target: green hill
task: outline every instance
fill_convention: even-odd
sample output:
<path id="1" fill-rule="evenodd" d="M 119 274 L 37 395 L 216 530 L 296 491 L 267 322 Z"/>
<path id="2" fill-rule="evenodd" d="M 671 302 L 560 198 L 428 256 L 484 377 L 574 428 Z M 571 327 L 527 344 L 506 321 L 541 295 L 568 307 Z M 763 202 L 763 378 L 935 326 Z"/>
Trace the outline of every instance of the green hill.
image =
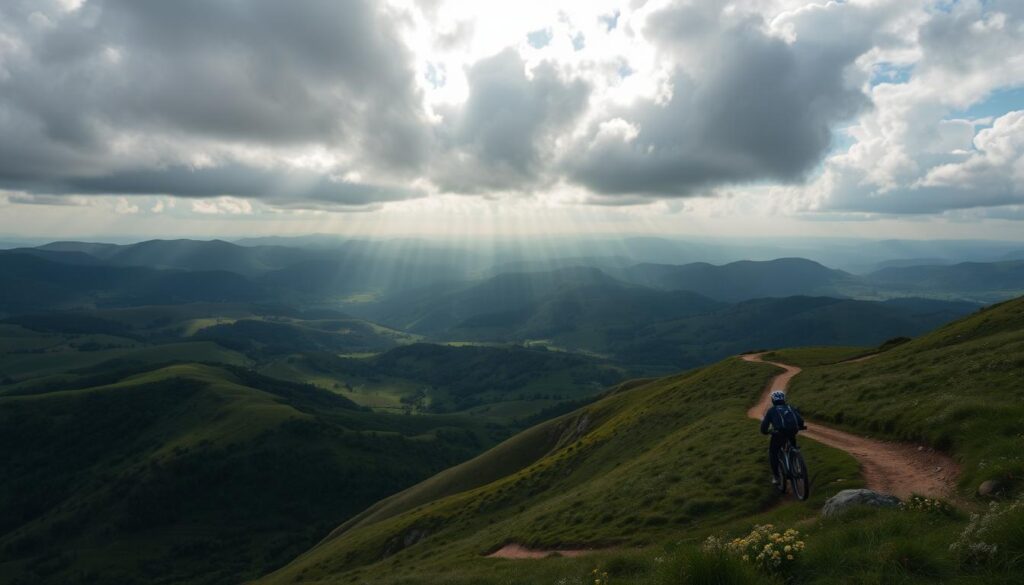
<path id="1" fill-rule="evenodd" d="M 1001 262 L 967 262 L 950 265 L 931 265 L 884 268 L 865 276 L 872 286 L 918 294 L 936 292 L 986 299 L 1002 299 L 1024 290 L 1024 260 L 1009 260 Z"/>
<path id="2" fill-rule="evenodd" d="M 1024 569 L 1023 508 L 994 509 L 984 536 L 976 536 L 963 513 L 918 509 L 858 512 L 835 520 L 811 522 L 824 496 L 858 484 L 856 463 L 846 455 L 805 440 L 803 445 L 816 485 L 811 503 L 776 505 L 764 476 L 763 441 L 744 414 L 775 369 L 730 358 L 716 365 L 672 377 L 622 387 L 596 403 L 523 432 L 490 451 L 380 502 L 335 530 L 326 540 L 260 583 L 480 584 L 586 582 L 590 567 L 609 567 L 616 583 L 665 584 L 696 582 L 753 583 L 1013 583 Z M 1019 375 L 1024 357 L 1024 299 L 1018 299 L 979 312 L 908 343 L 887 345 L 882 354 L 866 361 L 840 362 L 865 353 L 858 349 L 778 351 L 773 357 L 801 362 L 808 368 L 796 378 L 790 393 L 808 415 L 872 436 L 890 436 L 949 451 L 963 467 L 961 498 L 970 500 L 980 480 L 999 479 L 1007 497 L 1018 491 L 1024 465 L 1020 447 L 1020 424 L 1024 402 Z M 808 542 L 804 558 L 784 574 L 757 577 L 739 558 L 718 559 L 698 546 L 707 535 L 744 536 L 755 523 L 800 526 Z M 608 549 L 591 557 L 527 562 L 488 559 L 483 556 L 509 541 L 537 548 L 591 546 Z M 996 545 L 984 554 L 950 545 L 978 538 Z M 714 564 L 718 580 L 692 581 L 685 577 Z"/>
<path id="3" fill-rule="evenodd" d="M 909 298 L 885 301 L 865 301 L 839 298 L 798 296 L 756 299 L 730 304 L 684 290 L 660 290 L 619 281 L 595 268 L 575 267 L 540 273 L 508 273 L 453 290 L 441 288 L 403 293 L 367 309 L 367 314 L 395 327 L 409 329 L 435 340 L 542 343 L 558 348 L 599 355 L 651 373 L 663 373 L 709 363 L 751 348 L 826 344 L 875 345 L 891 337 L 917 335 L 974 311 L 976 303 Z M 839 283 L 853 277 L 808 261 L 796 259 L 759 263 L 738 263 L 716 277 L 720 285 L 730 289 L 728 275 L 741 290 L 744 279 L 729 272 L 753 266 L 747 280 L 762 274 L 766 267 L 781 265 L 799 271 L 811 266 L 818 277 L 809 276 L 795 289 L 812 288 L 810 281 Z M 766 294 L 785 294 L 785 285 L 764 285 L 755 289 Z"/>
<path id="4" fill-rule="evenodd" d="M 1012 300 L 982 310 L 967 319 L 948 324 L 923 337 L 898 346 L 868 361 L 810 368 L 794 380 L 793 392 L 799 396 L 808 415 L 861 433 L 926 444 L 957 454 L 963 467 L 962 488 L 972 493 L 986 478 L 1018 483 L 1024 479 L 1024 457 L 1019 442 L 1024 409 L 1024 299 Z M 786 359 L 786 352 L 780 352 L 779 359 Z"/>
<path id="5" fill-rule="evenodd" d="M 84 254 L 110 266 L 129 266 L 179 269 L 193 271 L 229 271 L 248 276 L 257 275 L 315 257 L 311 251 L 277 246 L 262 246 L 246 247 L 219 240 L 202 241 L 198 240 L 178 239 L 174 240 L 151 240 L 128 245 L 102 244 L 82 242 L 55 242 L 28 250 Z"/>
<path id="6" fill-rule="evenodd" d="M 514 346 L 457 346 L 418 343 L 403 346 L 369 357 L 343 358 L 327 353 L 307 353 L 272 362 L 261 369 L 266 375 L 307 381 L 338 391 L 360 403 L 370 395 L 390 394 L 398 401 L 393 407 L 436 413 L 472 410 L 476 414 L 492 417 L 525 418 L 564 403 L 589 399 L 624 378 L 625 369 L 601 360 L 575 354 Z"/>
<path id="7" fill-rule="evenodd" d="M 752 349 L 806 345 L 876 345 L 893 337 L 918 335 L 977 310 L 973 303 L 918 299 L 902 299 L 887 301 L 863 301 L 822 297 L 787 297 L 746 301 L 704 314 L 656 323 L 614 340 L 615 344 L 609 351 L 628 364 L 671 364 L 678 368 L 696 366 Z"/>
<path id="8" fill-rule="evenodd" d="M 627 547 L 653 544 L 680 534 L 754 515 L 770 508 L 775 499 L 766 483 L 763 442 L 744 413 L 774 371 L 771 366 L 753 365 L 733 359 L 704 369 L 643 384 L 623 387 L 591 406 L 530 429 L 478 457 L 385 500 L 335 530 L 327 540 L 263 582 L 490 583 L 486 577 L 495 562 L 481 557 L 509 541 L 533 546 L 584 545 Z M 856 466 L 848 456 L 808 444 L 822 488 L 817 499 L 841 486 L 855 485 Z M 460 579 L 446 581 L 454 572 Z"/>
<path id="9" fill-rule="evenodd" d="M 370 307 L 370 316 L 398 328 L 419 333 L 440 335 L 468 320 L 478 319 L 487 316 L 505 329 L 520 324 L 538 304 L 559 292 L 579 287 L 594 287 L 617 288 L 628 286 L 595 268 L 581 267 L 569 267 L 546 272 L 503 273 L 478 282 L 464 283 L 453 282 L 428 288 L 411 290 L 391 295 L 376 307 Z"/>
<path id="10" fill-rule="evenodd" d="M 769 297 L 808 296 L 837 296 L 857 282 L 856 277 L 843 271 L 828 268 L 816 262 L 801 258 L 781 258 L 769 261 L 740 261 L 718 266 L 703 262 L 680 265 L 652 264 L 638 264 L 623 270 L 623 277 L 629 281 L 663 290 L 685 290 L 723 301 L 734 302 Z"/>
<path id="11" fill-rule="evenodd" d="M 316 542 L 333 527 L 377 500 L 467 458 L 492 444 L 504 431 L 464 417 L 380 415 L 362 409 L 343 397 L 311 387 L 269 379 L 237 367 L 183 364 L 152 369 L 126 369 L 118 380 L 80 388 L 0 397 L 0 583 L 105 584 L 142 583 L 231 583 L 258 576 L 279 566 Z M 109 376 L 108 366 L 97 376 Z"/>
<path id="12" fill-rule="evenodd" d="M 241 302 L 266 299 L 266 294 L 260 288 L 238 274 L 224 271 L 201 271 L 157 270 L 149 268 L 67 264 L 24 253 L 0 253 L 0 315 L 23 313 L 74 307 L 115 306 L 130 306 L 215 301 Z"/>

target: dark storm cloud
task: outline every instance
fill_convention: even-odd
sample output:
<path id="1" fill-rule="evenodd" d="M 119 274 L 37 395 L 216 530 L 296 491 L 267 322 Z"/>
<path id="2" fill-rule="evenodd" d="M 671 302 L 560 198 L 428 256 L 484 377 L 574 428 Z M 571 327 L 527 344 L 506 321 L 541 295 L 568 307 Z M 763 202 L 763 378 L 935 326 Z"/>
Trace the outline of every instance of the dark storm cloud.
<path id="1" fill-rule="evenodd" d="M 428 152 L 429 134 L 415 86 L 410 53 L 398 37 L 393 22 L 376 3 L 357 0 L 210 2 L 195 0 L 91 0 L 72 13 L 55 9 L 42 16 L 36 3 L 12 3 L 0 8 L 0 32 L 18 40 L 18 47 L 0 60 L 0 180 L 17 182 L 88 187 L 93 182 L 114 186 L 125 177 L 188 178 L 180 187 L 161 181 L 158 190 L 184 194 L 217 188 L 220 176 L 205 186 L 194 184 L 210 173 L 174 173 L 145 171 L 160 154 L 115 152 L 114 146 L 121 136 L 152 136 L 154 145 L 182 140 L 272 148 L 314 145 L 351 152 L 354 163 L 398 177 L 415 177 Z M 81 178 L 106 173 L 108 178 Z"/>
<path id="2" fill-rule="evenodd" d="M 35 192 L 47 194 L 69 194 L 168 195 L 191 198 L 206 198 L 226 195 L 257 198 L 273 203 L 311 201 L 351 206 L 409 199 L 423 196 L 422 192 L 411 189 L 403 189 L 348 182 L 316 172 L 287 169 L 270 169 L 238 164 L 230 164 L 213 167 L 195 168 L 180 166 L 119 172 L 97 177 L 80 177 L 59 181 L 35 184 Z"/>
<path id="3" fill-rule="evenodd" d="M 469 96 L 465 105 L 444 112 L 445 122 L 438 131 L 443 153 L 434 177 L 441 189 L 459 192 L 477 192 L 494 189 L 528 189 L 542 181 L 552 158 L 553 140 L 583 113 L 591 87 L 583 80 L 564 80 L 553 65 L 545 62 L 535 67 L 528 78 L 522 57 L 514 50 L 508 49 L 478 62 L 468 72 Z"/>
<path id="4" fill-rule="evenodd" d="M 811 38 L 790 44 L 765 32 L 763 22 L 756 18 L 722 27 L 714 2 L 663 10 L 651 16 L 646 34 L 667 54 L 684 53 L 689 60 L 686 67 L 679 66 L 671 77 L 672 95 L 665 103 L 645 99 L 628 108 L 611 112 L 607 119 L 619 118 L 635 128 L 635 136 L 601 133 L 598 123 L 592 128 L 589 140 L 568 157 L 566 167 L 572 179 L 599 193 L 689 196 L 716 185 L 764 180 L 797 181 L 822 160 L 831 142 L 831 126 L 869 105 L 867 97 L 844 81 L 844 68 L 871 46 L 864 34 L 851 35 L 849 42 Z"/>

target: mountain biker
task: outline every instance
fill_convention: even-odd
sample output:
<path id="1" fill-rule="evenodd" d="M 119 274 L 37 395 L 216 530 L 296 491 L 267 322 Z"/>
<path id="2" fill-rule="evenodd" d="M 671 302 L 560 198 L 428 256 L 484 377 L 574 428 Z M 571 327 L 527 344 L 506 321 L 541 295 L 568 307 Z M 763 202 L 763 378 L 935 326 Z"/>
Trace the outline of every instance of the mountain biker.
<path id="1" fill-rule="evenodd" d="M 770 394 L 771 405 L 765 413 L 760 426 L 760 433 L 765 434 L 771 434 L 769 449 L 769 455 L 773 484 L 778 484 L 778 455 L 786 441 L 795 441 L 796 434 L 801 430 L 806 429 L 804 422 L 798 410 L 787 403 L 785 393 L 779 389 Z"/>

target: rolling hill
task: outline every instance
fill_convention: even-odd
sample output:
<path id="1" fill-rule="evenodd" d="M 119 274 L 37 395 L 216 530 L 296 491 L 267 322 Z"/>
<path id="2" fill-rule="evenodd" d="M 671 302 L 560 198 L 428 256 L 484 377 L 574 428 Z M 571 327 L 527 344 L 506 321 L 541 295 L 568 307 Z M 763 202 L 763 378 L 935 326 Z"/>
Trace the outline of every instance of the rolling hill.
<path id="1" fill-rule="evenodd" d="M 471 411 L 478 416 L 526 418 L 567 403 L 572 404 L 588 400 L 609 386 L 622 380 L 625 372 L 622 367 L 593 358 L 576 354 L 515 346 L 457 346 L 418 343 L 399 347 L 370 357 L 340 358 L 330 353 L 312 353 L 288 356 L 286 365 L 276 361 L 261 370 L 268 375 L 302 379 L 305 371 L 311 382 L 331 387 L 358 402 L 375 395 L 391 394 L 399 400 L 393 407 L 431 413 Z"/>
<path id="2" fill-rule="evenodd" d="M 624 387 L 591 406 L 531 428 L 478 457 L 382 501 L 337 528 L 315 548 L 260 583 L 288 583 L 296 580 L 317 583 L 502 583 L 487 555 L 510 541 L 537 548 L 564 546 L 632 547 L 650 545 L 700 527 L 754 515 L 769 508 L 775 498 L 766 486 L 762 442 L 743 414 L 773 372 L 771 368 L 744 366 L 735 359 L 703 370 Z M 857 465 L 841 453 L 810 447 L 824 484 L 840 478 L 852 481 Z"/>
<path id="3" fill-rule="evenodd" d="M 680 265 L 652 264 L 637 264 L 622 271 L 622 278 L 630 282 L 662 290 L 685 290 L 722 301 L 735 302 L 768 297 L 809 296 L 842 296 L 844 291 L 857 282 L 856 277 L 843 271 L 827 268 L 816 262 L 801 258 L 783 258 L 769 261 L 740 261 L 718 266 L 703 262 Z"/>
<path id="4" fill-rule="evenodd" d="M 866 278 L 872 285 L 889 290 L 917 292 L 937 292 L 951 294 L 971 295 L 986 299 L 1001 299 L 1024 290 L 1024 259 L 999 262 L 969 262 L 950 265 L 930 265 L 886 268 L 869 274 Z"/>
<path id="5" fill-rule="evenodd" d="M 123 306 L 182 303 L 205 301 L 226 301 L 239 302 L 266 299 L 265 292 L 243 277 L 231 272 L 219 271 L 201 271 L 157 270 L 148 268 L 74 264 L 53 261 L 30 254 L 6 252 L 0 255 L 0 314 L 34 312 L 61 308 L 103 306 Z"/>
<path id="6" fill-rule="evenodd" d="M 458 282 L 442 283 L 430 288 L 415 289 L 392 295 L 376 306 L 366 308 L 370 317 L 392 326 L 419 333 L 440 334 L 468 320 L 485 316 L 503 321 L 506 325 L 521 322 L 538 303 L 561 291 L 579 287 L 621 288 L 625 285 L 595 268 L 571 267 L 545 272 L 503 273 L 479 282 L 464 283 Z"/>
<path id="7" fill-rule="evenodd" d="M 661 569 L 678 571 L 679 578 L 713 561 L 697 545 L 707 534 L 745 534 L 753 523 L 790 523 L 817 514 L 817 505 L 789 503 L 777 507 L 764 478 L 761 438 L 742 416 L 773 371 L 761 364 L 731 360 L 669 378 L 624 385 L 594 404 L 524 431 L 486 453 L 380 502 L 335 529 L 323 542 L 259 583 L 375 583 L 394 584 L 548 582 L 586 578 L 591 567 L 608 567 L 617 583 L 679 583 Z M 791 393 L 807 414 L 859 432 L 907 440 L 949 452 L 962 466 L 961 489 L 966 498 L 985 480 L 996 480 L 1009 493 L 1019 492 L 1024 463 L 1019 446 L 1019 421 L 1024 412 L 1019 373 L 1024 353 L 1024 299 L 1017 299 L 984 310 L 865 361 L 829 363 L 826 351 L 775 351 L 774 358 L 801 361 L 808 369 L 796 378 Z M 912 509 L 864 512 L 816 523 L 800 522 L 808 543 L 805 560 L 783 576 L 748 576 L 739 558 L 715 561 L 720 571 L 733 571 L 737 583 L 921 582 L 1013 582 L 1021 568 L 1020 512 L 992 516 L 990 538 L 998 543 L 997 554 L 979 565 L 964 561 L 950 544 L 967 531 L 968 519 L 958 513 Z M 804 450 L 815 476 L 817 499 L 856 483 L 857 466 L 845 455 L 804 440 Z M 586 560 L 502 561 L 484 557 L 509 541 L 537 548 L 612 546 Z M 851 354 L 849 348 L 832 352 L 837 360 Z M 627 553 L 636 544 L 648 552 Z"/>
<path id="8" fill-rule="evenodd" d="M 770 297 L 728 304 L 688 290 L 664 290 L 623 282 L 596 268 L 576 267 L 536 273 L 506 273 L 472 284 L 457 284 L 409 291 L 355 310 L 367 317 L 438 340 L 456 341 L 540 343 L 563 349 L 603 356 L 627 365 L 661 373 L 708 363 L 749 348 L 815 344 L 874 345 L 892 337 L 917 335 L 975 310 L 977 303 L 906 298 L 883 301 L 862 301 L 831 297 Z M 702 272 L 709 267 L 719 275 L 712 280 L 716 288 L 729 281 L 723 276 L 737 271 L 747 273 L 735 286 L 748 286 L 763 293 L 786 294 L 786 286 L 770 284 L 786 278 L 764 278 L 762 272 L 780 266 L 813 273 L 792 289 L 850 285 L 856 277 L 803 260 L 781 260 L 761 263 L 737 263 L 721 274 L 709 265 L 692 265 Z"/>
<path id="9" fill-rule="evenodd" d="M 119 379 L 77 389 L 0 396 L 0 581 L 4 583 L 235 583 L 273 569 L 316 542 L 331 527 L 384 496 L 469 457 L 502 436 L 501 428 L 488 428 L 470 418 L 380 415 L 359 408 L 345 398 L 313 387 L 272 380 L 238 367 L 183 364 L 123 372 Z"/>
<path id="10" fill-rule="evenodd" d="M 718 360 L 726 356 L 757 348 L 802 345 L 876 345 L 890 338 L 918 335 L 976 310 L 978 306 L 972 303 L 909 298 L 886 301 L 861 301 L 823 297 L 790 297 L 774 299 L 759 299 L 727 306 L 716 311 L 676 320 L 660 322 L 637 330 L 632 337 L 624 336 L 616 340 L 610 351 L 625 363 L 669 364 L 677 368 L 692 367 Z"/>
<path id="11" fill-rule="evenodd" d="M 626 368 L 589 356 L 507 344 L 471 344 L 439 345 L 419 343 L 419 337 L 330 311 L 300 311 L 256 305 L 200 303 L 170 306 L 154 306 L 20 315 L 0 320 L 0 393 L 47 391 L 81 385 L 80 375 L 94 376 L 127 368 L 153 367 L 182 361 L 247 366 L 275 379 L 314 385 L 380 411 L 433 413 L 465 411 L 488 418 L 502 425 L 580 403 L 623 378 Z"/>
<path id="12" fill-rule="evenodd" d="M 33 249 L 39 251 L 86 254 L 109 266 L 127 266 L 186 270 L 193 271 L 228 271 L 247 276 L 254 276 L 312 258 L 314 254 L 303 249 L 275 246 L 244 247 L 221 240 L 199 240 L 180 239 L 176 240 L 153 240 L 124 245 L 81 242 L 56 242 Z"/>

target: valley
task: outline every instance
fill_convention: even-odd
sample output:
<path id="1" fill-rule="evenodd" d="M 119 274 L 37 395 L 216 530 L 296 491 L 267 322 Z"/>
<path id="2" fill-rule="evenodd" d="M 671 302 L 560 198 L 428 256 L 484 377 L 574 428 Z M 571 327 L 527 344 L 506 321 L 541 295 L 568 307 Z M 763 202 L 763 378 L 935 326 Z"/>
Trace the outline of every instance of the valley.
<path id="1" fill-rule="evenodd" d="M 214 583 L 246 580 L 332 582 L 408 582 L 410 554 L 429 561 L 421 583 L 458 565 L 472 584 L 490 571 L 478 559 L 511 545 L 528 550 L 644 550 L 685 533 L 687 540 L 757 518 L 806 516 L 839 489 L 865 485 L 906 496 L 919 492 L 965 502 L 964 485 L 981 477 L 963 457 L 1006 457 L 965 447 L 946 461 L 956 435 L 906 434 L 913 426 L 862 413 L 820 390 L 836 371 L 868 371 L 937 336 L 950 321 L 979 319 L 977 298 L 952 288 L 931 289 L 931 297 L 856 298 L 843 294 L 866 286 L 862 278 L 803 259 L 690 266 L 607 264 L 446 280 L 452 269 L 392 281 L 358 268 L 360 252 L 345 253 L 339 265 L 352 281 L 278 278 L 280 271 L 305 270 L 310 260 L 339 262 L 332 250 L 178 241 L 124 247 L 65 243 L 0 253 L 6 290 L 33 291 L 4 297 L 0 322 L 0 414 L 5 420 L 0 462 L 11 471 L 0 483 L 6 505 L 0 511 L 0 583 L 28 574 L 39 583 Z M 744 416 L 781 363 L 804 368 L 789 384 L 813 422 L 804 444 L 816 474 L 811 502 L 778 506 L 764 485 L 763 446 Z M 924 461 L 920 475 L 895 474 L 891 466 L 908 458 Z M 730 356 L 766 349 L 765 363 L 742 362 Z M 865 435 L 916 446 L 860 440 Z M 958 465 L 964 472 L 955 487 L 949 481 Z"/>

